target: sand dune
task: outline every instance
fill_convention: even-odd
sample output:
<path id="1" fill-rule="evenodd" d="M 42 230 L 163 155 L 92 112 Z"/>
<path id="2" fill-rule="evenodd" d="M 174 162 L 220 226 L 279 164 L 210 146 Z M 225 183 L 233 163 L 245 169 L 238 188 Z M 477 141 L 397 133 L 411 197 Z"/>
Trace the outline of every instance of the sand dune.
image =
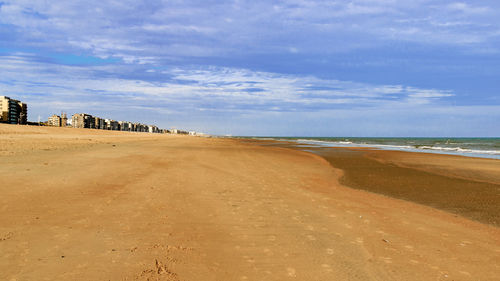
<path id="1" fill-rule="evenodd" d="M 500 275 L 500 232 L 498 228 L 428 207 L 360 190 L 351 189 L 338 184 L 342 171 L 334 168 L 324 159 L 313 154 L 284 148 L 264 147 L 235 140 L 101 131 L 66 128 L 43 128 L 0 125 L 0 280 L 497 280 Z"/>

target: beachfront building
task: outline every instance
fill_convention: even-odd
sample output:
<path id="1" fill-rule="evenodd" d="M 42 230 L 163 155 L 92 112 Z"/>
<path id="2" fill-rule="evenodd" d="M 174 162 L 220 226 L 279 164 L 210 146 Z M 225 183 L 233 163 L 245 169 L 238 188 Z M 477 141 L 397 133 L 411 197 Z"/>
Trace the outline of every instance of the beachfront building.
<path id="1" fill-rule="evenodd" d="M 120 129 L 122 131 L 132 131 L 133 125 L 131 122 L 121 121 L 119 121 Z"/>
<path id="2" fill-rule="evenodd" d="M 89 114 L 81 113 L 72 115 L 72 126 L 76 128 L 86 128 L 106 130 L 126 131 L 133 132 L 140 132 L 161 133 L 165 131 L 153 125 L 147 125 L 139 123 L 134 123 L 126 121 L 117 121 L 110 119 L 105 119 L 98 117 L 93 116 Z M 50 118 L 48 123 L 50 124 L 54 123 L 55 125 L 57 122 L 56 117 L 60 116 L 55 115 Z M 55 119 L 52 122 L 51 119 Z"/>
<path id="3" fill-rule="evenodd" d="M 139 132 L 148 132 L 148 126 L 140 123 L 134 123 L 132 127 L 135 129 L 132 131 Z"/>
<path id="4" fill-rule="evenodd" d="M 53 114 L 55 115 L 53 115 L 48 118 L 48 123 L 47 121 L 48 126 L 52 126 L 59 127 L 61 126 L 61 117 L 57 115 Z"/>
<path id="5" fill-rule="evenodd" d="M 187 131 L 185 131 L 177 129 L 173 129 L 169 130 L 169 133 L 174 134 L 182 134 L 187 135 L 190 133 Z"/>
<path id="6" fill-rule="evenodd" d="M 61 127 L 66 127 L 67 123 L 67 117 L 66 113 L 62 112 L 61 115 L 62 116 L 55 115 L 55 114 L 49 117 L 48 120 L 47 124 L 50 126 Z"/>
<path id="7" fill-rule="evenodd" d="M 105 130 L 106 128 L 106 126 L 105 119 L 98 117 L 94 117 L 94 128 L 97 129 Z"/>
<path id="8" fill-rule="evenodd" d="M 72 117 L 72 126 L 75 128 L 95 128 L 95 120 L 93 116 L 88 114 L 82 113 L 78 113 L 80 114 L 74 114 Z"/>
<path id="9" fill-rule="evenodd" d="M 119 122 L 118 122 L 114 120 L 109 119 L 105 119 L 105 122 L 106 130 L 120 130 L 120 126 Z"/>
<path id="10" fill-rule="evenodd" d="M 155 126 L 151 125 L 147 125 L 147 131 L 150 133 L 157 133 L 159 132 L 159 128 Z"/>
<path id="11" fill-rule="evenodd" d="M 18 100 L 12 99 L 6 96 L 0 96 L 0 122 L 4 123 L 15 124 L 27 124 L 27 104 L 23 103 Z"/>
<path id="12" fill-rule="evenodd" d="M 67 114 L 64 112 L 61 113 L 60 122 L 60 126 L 62 127 L 66 127 L 68 122 Z"/>

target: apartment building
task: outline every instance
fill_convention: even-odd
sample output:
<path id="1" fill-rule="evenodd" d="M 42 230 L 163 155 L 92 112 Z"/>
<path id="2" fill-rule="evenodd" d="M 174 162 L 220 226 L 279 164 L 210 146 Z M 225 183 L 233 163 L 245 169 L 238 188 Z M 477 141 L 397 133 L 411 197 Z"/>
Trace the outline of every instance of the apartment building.
<path id="1" fill-rule="evenodd" d="M 86 128 L 106 130 L 127 131 L 134 132 L 138 132 L 161 133 L 165 130 L 160 129 L 156 126 L 151 125 L 147 125 L 139 123 L 134 123 L 126 121 L 117 121 L 110 119 L 105 119 L 98 117 L 93 116 L 89 114 L 81 113 L 72 115 L 72 123 L 73 127 L 78 128 Z M 49 124 L 57 124 L 56 114 L 49 119 Z"/>
<path id="2" fill-rule="evenodd" d="M 93 128 L 98 129 L 104 130 L 106 129 L 106 125 L 105 120 L 99 117 L 94 117 L 94 121 L 95 127 Z"/>
<path id="3" fill-rule="evenodd" d="M 18 100 L 12 99 L 6 96 L 0 96 L 0 122 L 4 123 L 15 124 L 27 124 L 27 104 L 23 103 Z"/>
<path id="4" fill-rule="evenodd" d="M 66 127 L 67 123 L 67 117 L 66 113 L 62 112 L 61 115 L 62 116 L 55 115 L 55 114 L 49 117 L 48 120 L 47 124 L 50 126 L 62 127 Z"/>
<path id="5" fill-rule="evenodd" d="M 95 128 L 95 120 L 93 116 L 88 114 L 82 113 L 77 113 L 79 114 L 74 114 L 72 117 L 72 126 L 76 128 Z"/>
<path id="6" fill-rule="evenodd" d="M 61 125 L 61 117 L 57 115 L 53 114 L 55 115 L 50 116 L 48 119 L 47 125 L 48 124 L 50 126 L 60 127 Z"/>
<path id="7" fill-rule="evenodd" d="M 108 130 L 120 130 L 120 126 L 119 122 L 118 122 L 114 120 L 109 119 L 105 119 L 105 123 L 107 131 Z"/>
<path id="8" fill-rule="evenodd" d="M 62 112 L 60 118 L 60 126 L 62 127 L 66 127 L 67 125 L 68 120 L 67 115 L 66 113 Z"/>

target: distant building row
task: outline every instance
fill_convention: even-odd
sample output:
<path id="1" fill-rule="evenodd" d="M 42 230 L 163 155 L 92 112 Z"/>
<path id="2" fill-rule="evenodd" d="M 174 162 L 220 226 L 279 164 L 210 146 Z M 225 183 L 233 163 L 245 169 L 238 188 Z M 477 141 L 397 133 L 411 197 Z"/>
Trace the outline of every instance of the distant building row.
<path id="1" fill-rule="evenodd" d="M 175 129 L 168 130 L 164 129 L 160 129 L 156 126 L 122 121 L 117 121 L 93 116 L 89 114 L 81 113 L 73 115 L 71 119 L 71 126 L 77 128 L 86 128 L 106 130 L 126 131 L 135 132 L 163 133 L 197 135 L 204 135 L 204 134 L 191 131 L 186 131 Z M 27 104 L 6 96 L 0 96 L 0 123 L 19 124 L 44 125 L 39 120 L 38 123 L 32 122 L 28 122 Z M 62 112 L 61 115 L 52 115 L 45 124 L 58 127 L 68 127 L 68 119 L 66 113 Z"/>
<path id="2" fill-rule="evenodd" d="M 76 128 L 80 128 L 99 129 L 104 130 L 127 131 L 138 132 L 161 133 L 166 131 L 158 128 L 157 126 L 141 124 L 142 123 L 135 123 L 124 121 L 117 121 L 93 116 L 89 114 L 82 113 L 78 113 L 73 115 L 71 121 L 72 127 Z M 67 126 L 67 118 L 65 112 L 60 115 L 62 116 L 54 115 L 48 118 L 48 125 L 53 126 L 63 127 Z"/>
<path id="3" fill-rule="evenodd" d="M 0 123 L 19 124 L 27 124 L 27 104 L 22 102 L 18 100 L 12 99 L 6 96 L 0 96 Z"/>

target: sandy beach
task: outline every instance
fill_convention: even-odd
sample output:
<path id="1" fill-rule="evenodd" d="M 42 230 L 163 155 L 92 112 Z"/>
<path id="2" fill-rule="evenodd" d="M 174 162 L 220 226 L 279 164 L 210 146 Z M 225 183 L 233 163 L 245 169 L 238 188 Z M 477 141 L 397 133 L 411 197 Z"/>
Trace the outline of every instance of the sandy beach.
<path id="1" fill-rule="evenodd" d="M 395 152 L 342 150 L 331 151 L 323 157 L 309 152 L 241 140 L 64 128 L 0 125 L 0 280 L 497 280 L 500 275 L 500 237 L 498 212 L 499 160 Z M 422 186 L 428 189 L 409 192 L 402 187 L 416 188 Z M 475 191 L 463 193 L 463 186 L 471 186 Z"/>
<path id="2" fill-rule="evenodd" d="M 339 179 L 342 185 L 413 202 L 436 208 L 488 224 L 498 226 L 500 222 L 500 161 L 496 159 L 476 158 L 450 155 L 427 153 L 419 153 L 369 148 L 325 147 L 310 147 L 291 142 L 266 141 L 259 141 L 265 146 L 274 146 L 297 149 L 312 152 L 323 157 L 333 166 L 342 170 L 343 176 Z M 259 143 L 252 140 L 251 143 Z"/>

